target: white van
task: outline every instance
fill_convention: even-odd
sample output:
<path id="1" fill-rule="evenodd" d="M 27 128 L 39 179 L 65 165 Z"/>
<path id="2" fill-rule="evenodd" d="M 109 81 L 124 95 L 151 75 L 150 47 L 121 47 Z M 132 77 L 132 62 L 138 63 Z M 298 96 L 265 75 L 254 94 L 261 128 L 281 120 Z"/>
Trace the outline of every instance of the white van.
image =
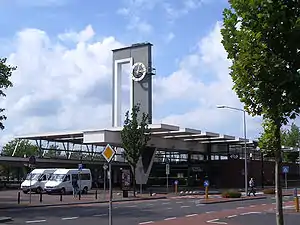
<path id="1" fill-rule="evenodd" d="M 64 194 L 69 193 L 73 191 L 72 181 L 73 179 L 77 179 L 79 187 L 79 189 L 82 193 L 86 193 L 91 189 L 92 185 L 92 177 L 90 169 L 83 169 L 80 171 L 77 169 L 59 169 L 54 172 L 45 186 L 45 190 L 48 194 L 53 193 L 59 193 Z"/>
<path id="2" fill-rule="evenodd" d="M 40 193 L 44 190 L 46 182 L 47 182 L 50 177 L 57 169 L 55 168 L 50 168 L 48 169 L 36 169 L 32 170 L 28 175 L 27 173 L 26 179 L 21 183 L 21 187 L 22 191 L 26 194 L 31 190 L 31 192 Z"/>

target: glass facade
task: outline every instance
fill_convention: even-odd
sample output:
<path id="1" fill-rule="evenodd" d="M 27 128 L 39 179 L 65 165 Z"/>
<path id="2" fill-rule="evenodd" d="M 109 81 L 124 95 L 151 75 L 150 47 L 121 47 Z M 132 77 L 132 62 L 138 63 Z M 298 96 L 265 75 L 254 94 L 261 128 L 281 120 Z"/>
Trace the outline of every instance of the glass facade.
<path id="1" fill-rule="evenodd" d="M 161 150 L 157 151 L 149 178 L 148 185 L 166 185 L 166 164 L 169 163 L 170 167 L 169 184 L 173 184 L 175 180 L 179 180 L 179 185 L 188 186 L 202 186 L 205 179 L 209 179 L 212 186 L 217 185 L 221 182 L 219 178 L 224 165 L 221 163 L 224 162 L 234 160 L 236 161 L 244 159 L 244 145 L 219 144 L 204 145 L 204 151 L 200 152 L 192 151 L 165 151 Z M 261 153 L 252 147 L 248 147 L 247 150 L 248 160 L 261 160 Z"/>

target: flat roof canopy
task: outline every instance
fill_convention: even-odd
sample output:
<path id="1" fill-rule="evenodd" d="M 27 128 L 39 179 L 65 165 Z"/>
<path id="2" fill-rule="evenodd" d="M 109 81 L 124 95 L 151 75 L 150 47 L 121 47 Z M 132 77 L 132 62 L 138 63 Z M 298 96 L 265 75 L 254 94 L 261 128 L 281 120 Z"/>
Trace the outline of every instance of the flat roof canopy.
<path id="1" fill-rule="evenodd" d="M 151 135 L 151 139 L 148 144 L 150 146 L 157 147 L 163 149 L 190 150 L 195 150 L 203 148 L 203 144 L 244 144 L 246 140 L 247 145 L 252 145 L 257 141 L 253 141 L 229 135 L 224 135 L 211 132 L 206 132 L 195 129 L 187 128 L 181 128 L 177 126 L 166 124 L 150 124 L 149 128 Z M 42 140 L 52 142 L 68 142 L 76 144 L 91 144 L 99 146 L 104 146 L 109 144 L 115 147 L 122 147 L 121 138 L 120 134 L 123 128 L 120 127 L 103 129 L 66 132 L 46 133 L 42 134 L 18 136 L 16 137 L 17 139 Z"/>

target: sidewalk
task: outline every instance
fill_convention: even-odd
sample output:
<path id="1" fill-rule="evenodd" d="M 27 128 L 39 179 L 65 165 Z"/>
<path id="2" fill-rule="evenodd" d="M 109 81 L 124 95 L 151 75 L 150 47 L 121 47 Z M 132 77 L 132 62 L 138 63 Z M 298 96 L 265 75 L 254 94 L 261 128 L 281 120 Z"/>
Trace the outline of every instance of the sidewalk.
<path id="1" fill-rule="evenodd" d="M 106 197 L 103 192 L 97 193 L 97 197 L 95 193 L 91 193 L 86 195 L 82 195 L 79 201 L 78 197 L 74 198 L 73 195 L 54 195 L 56 194 L 50 195 L 44 194 L 41 196 L 38 194 L 32 194 L 30 203 L 30 194 L 21 194 L 20 203 L 18 204 L 17 196 L 10 196 L 8 195 L 4 196 L 0 196 L 0 209 L 4 209 L 26 207 L 41 207 L 50 206 L 69 205 L 84 204 L 88 204 L 107 203 L 109 199 L 109 195 L 107 191 Z M 130 192 L 127 198 L 123 198 L 120 192 L 116 192 L 118 193 L 113 193 L 113 201 L 117 202 L 130 201 L 150 200 L 157 199 L 161 199 L 166 198 L 166 195 L 155 195 L 151 196 L 148 194 L 138 194 L 134 197 L 132 192 Z"/>

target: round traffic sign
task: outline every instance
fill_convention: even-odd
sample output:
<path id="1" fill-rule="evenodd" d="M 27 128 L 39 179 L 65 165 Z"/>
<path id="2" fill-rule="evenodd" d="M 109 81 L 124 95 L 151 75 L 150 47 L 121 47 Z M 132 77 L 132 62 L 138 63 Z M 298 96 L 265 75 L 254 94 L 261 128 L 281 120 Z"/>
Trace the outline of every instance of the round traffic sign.
<path id="1" fill-rule="evenodd" d="M 176 186 L 178 184 L 178 180 L 175 180 L 174 183 Z"/>
<path id="2" fill-rule="evenodd" d="M 204 182 L 204 187 L 208 187 L 209 186 L 209 182 L 210 181 L 206 180 Z"/>

